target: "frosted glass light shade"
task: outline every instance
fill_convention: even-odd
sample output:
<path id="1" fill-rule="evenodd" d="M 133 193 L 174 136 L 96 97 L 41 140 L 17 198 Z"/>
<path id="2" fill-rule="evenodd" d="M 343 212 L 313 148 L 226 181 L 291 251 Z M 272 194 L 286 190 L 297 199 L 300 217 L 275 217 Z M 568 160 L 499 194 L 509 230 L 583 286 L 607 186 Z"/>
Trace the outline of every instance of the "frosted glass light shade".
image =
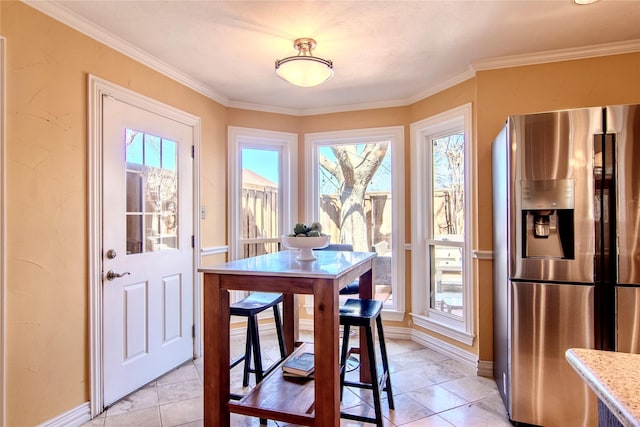
<path id="1" fill-rule="evenodd" d="M 316 45 L 315 40 L 308 38 L 302 38 L 294 40 L 294 46 L 299 52 L 298 56 L 293 56 L 282 59 L 275 62 L 275 71 L 278 76 L 291 84 L 302 87 L 313 87 L 329 79 L 333 76 L 333 65 L 332 61 L 317 57 L 312 55 L 312 50 Z"/>
<path id="2" fill-rule="evenodd" d="M 276 74 L 283 79 L 294 85 L 302 87 L 313 87 L 331 78 L 334 75 L 332 67 L 319 58 L 298 56 L 289 58 L 282 60 L 288 62 L 280 62 L 276 69 Z"/>

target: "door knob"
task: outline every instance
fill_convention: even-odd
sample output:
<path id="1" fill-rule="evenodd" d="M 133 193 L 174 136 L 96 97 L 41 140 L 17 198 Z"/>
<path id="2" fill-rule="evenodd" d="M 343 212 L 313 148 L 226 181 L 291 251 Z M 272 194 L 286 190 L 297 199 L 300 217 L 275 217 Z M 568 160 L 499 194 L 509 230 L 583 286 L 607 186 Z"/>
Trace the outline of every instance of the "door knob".
<path id="1" fill-rule="evenodd" d="M 119 273 L 115 273 L 113 270 L 109 270 L 106 275 L 107 280 L 109 280 L 110 281 L 115 279 L 116 278 L 122 277 L 126 275 L 130 275 L 130 272 Z"/>

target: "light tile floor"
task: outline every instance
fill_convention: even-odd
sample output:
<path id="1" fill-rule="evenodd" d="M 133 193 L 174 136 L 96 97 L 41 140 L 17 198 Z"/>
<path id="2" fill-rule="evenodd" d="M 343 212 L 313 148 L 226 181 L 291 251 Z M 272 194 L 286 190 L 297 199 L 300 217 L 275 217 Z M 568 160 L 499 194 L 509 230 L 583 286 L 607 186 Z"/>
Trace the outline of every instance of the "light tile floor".
<path id="1" fill-rule="evenodd" d="M 390 412 L 383 394 L 383 414 L 385 418 L 385 427 L 492 427 L 511 426 L 493 380 L 477 376 L 469 369 L 457 362 L 419 344 L 406 340 L 387 338 L 387 346 L 390 363 L 395 410 Z M 203 425 L 203 390 L 202 381 L 203 363 L 200 359 L 185 364 L 116 403 L 85 426 L 116 427 L 195 427 Z M 373 416 L 373 403 L 371 391 L 352 388 L 345 393 L 341 409 Z M 276 337 L 267 335 L 262 340 L 263 356 L 267 364 L 279 357 Z M 259 427 L 259 419 L 232 414 L 231 425 L 238 427 Z M 232 392 L 241 392 L 242 363 L 232 371 Z M 241 354 L 244 349 L 243 339 L 232 339 L 232 355 Z M 373 425 L 341 419 L 341 427 L 369 426 Z M 288 424 L 269 420 L 268 427 L 283 426 Z"/>

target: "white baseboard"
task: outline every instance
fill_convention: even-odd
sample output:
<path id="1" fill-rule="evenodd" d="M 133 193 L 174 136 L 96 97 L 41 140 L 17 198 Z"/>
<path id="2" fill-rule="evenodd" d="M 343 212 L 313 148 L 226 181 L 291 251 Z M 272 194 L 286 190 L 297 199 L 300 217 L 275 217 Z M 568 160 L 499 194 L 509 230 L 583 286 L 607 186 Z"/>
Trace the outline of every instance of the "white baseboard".
<path id="1" fill-rule="evenodd" d="M 38 425 L 37 427 L 77 427 L 90 421 L 91 420 L 90 403 L 86 401 L 85 403 L 58 416 Z"/>
<path id="2" fill-rule="evenodd" d="M 410 330 L 411 336 L 411 340 L 434 350 L 457 361 L 462 364 L 472 369 L 478 374 L 478 356 L 470 352 L 466 351 L 448 343 L 438 339 L 423 332 L 415 330 Z"/>
<path id="3" fill-rule="evenodd" d="M 384 330 L 385 338 L 403 339 L 408 340 L 412 340 L 412 336 L 410 328 L 402 327 L 384 326 Z"/>

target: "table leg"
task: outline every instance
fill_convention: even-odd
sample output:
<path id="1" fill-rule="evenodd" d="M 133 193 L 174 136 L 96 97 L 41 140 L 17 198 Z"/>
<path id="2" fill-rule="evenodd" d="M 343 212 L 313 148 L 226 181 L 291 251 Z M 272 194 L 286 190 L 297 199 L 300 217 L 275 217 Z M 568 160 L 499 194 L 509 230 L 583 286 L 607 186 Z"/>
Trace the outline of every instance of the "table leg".
<path id="1" fill-rule="evenodd" d="M 283 296 L 283 329 L 285 342 L 286 354 L 291 354 L 293 351 L 295 342 L 298 340 L 299 334 L 299 318 L 297 304 L 297 295 L 284 293 Z"/>
<path id="2" fill-rule="evenodd" d="M 216 274 L 204 274 L 204 285 L 203 294 L 205 303 L 203 316 L 204 324 L 204 417 L 204 427 L 228 427 L 230 423 L 230 415 L 226 407 L 230 394 L 230 371 L 229 367 L 230 355 L 229 340 L 230 334 L 229 291 L 220 289 L 220 277 Z"/>
<path id="3" fill-rule="evenodd" d="M 339 357 L 339 314 L 338 283 L 330 280 L 317 279 L 314 283 L 314 319 L 315 387 L 315 426 L 332 427 L 340 426 Z"/>
<path id="4" fill-rule="evenodd" d="M 360 342 L 359 347 L 361 349 L 360 354 L 360 381 L 366 383 L 372 383 L 370 371 L 370 366 L 368 354 L 365 350 L 368 348 L 367 345 L 365 330 L 364 328 L 360 328 L 359 339 Z M 373 299 L 373 272 L 371 268 L 359 278 L 359 297 L 362 299 Z"/>

